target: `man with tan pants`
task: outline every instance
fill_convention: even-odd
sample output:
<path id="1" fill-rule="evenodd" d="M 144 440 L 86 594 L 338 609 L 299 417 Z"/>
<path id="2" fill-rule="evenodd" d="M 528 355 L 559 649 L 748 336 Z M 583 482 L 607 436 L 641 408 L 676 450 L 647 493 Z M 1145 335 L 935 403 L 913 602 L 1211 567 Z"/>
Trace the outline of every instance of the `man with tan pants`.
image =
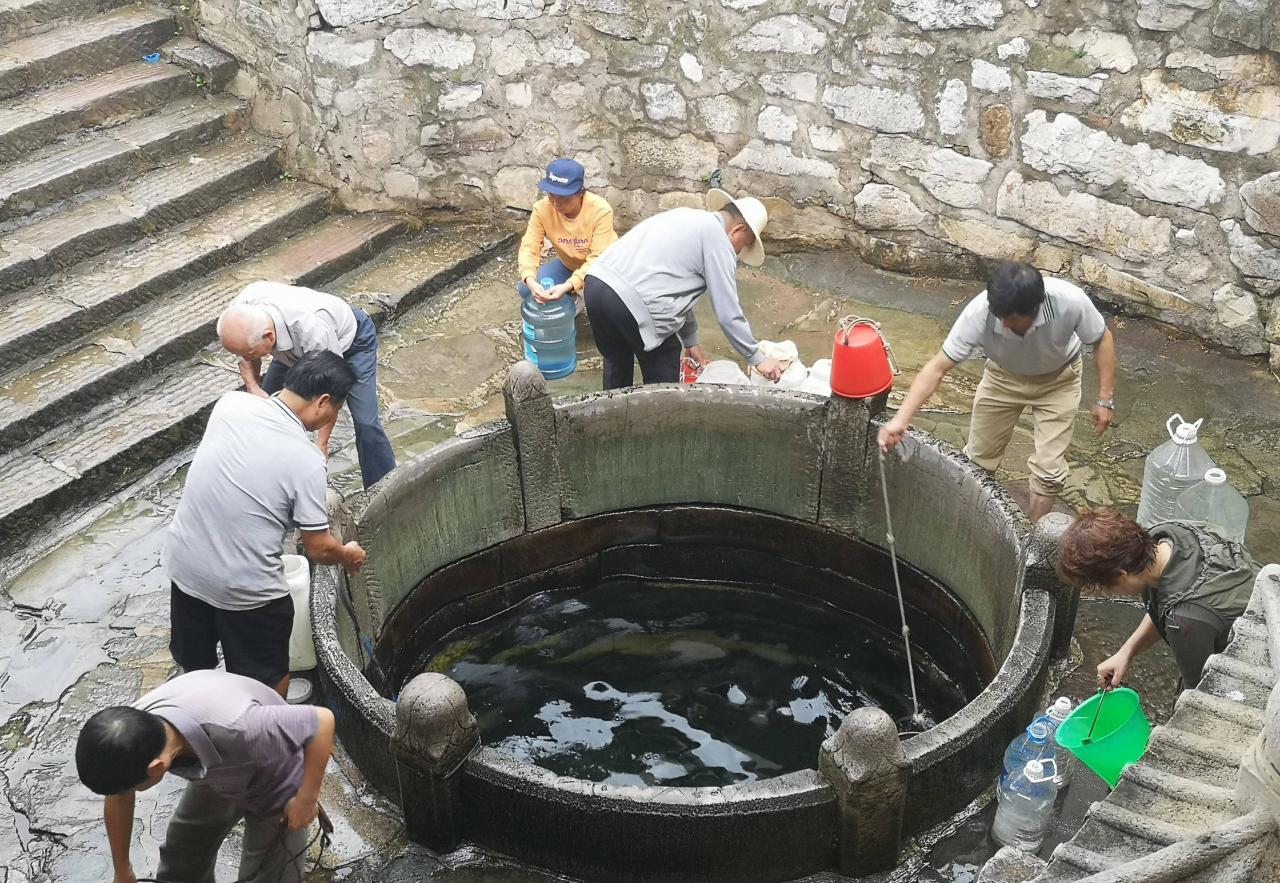
<path id="1" fill-rule="evenodd" d="M 1020 415 L 1031 407 L 1035 451 L 1028 460 L 1031 505 L 1027 514 L 1033 523 L 1050 511 L 1070 472 L 1065 455 L 1071 441 L 1076 411 L 1082 398 L 1081 371 L 1081 345 L 1094 346 L 1100 389 L 1092 410 L 1094 430 L 1101 435 L 1111 423 L 1114 413 L 1115 343 L 1102 315 L 1080 288 L 1064 280 L 1043 278 L 1037 269 L 1026 263 L 1003 263 L 989 275 L 987 289 L 968 303 L 954 324 L 941 349 L 921 370 L 896 414 L 879 433 L 879 446 L 887 452 L 897 445 L 921 406 L 937 389 L 945 375 L 959 363 L 985 354 L 987 363 L 975 394 L 966 454 L 985 470 L 994 471 L 1001 461 Z"/>

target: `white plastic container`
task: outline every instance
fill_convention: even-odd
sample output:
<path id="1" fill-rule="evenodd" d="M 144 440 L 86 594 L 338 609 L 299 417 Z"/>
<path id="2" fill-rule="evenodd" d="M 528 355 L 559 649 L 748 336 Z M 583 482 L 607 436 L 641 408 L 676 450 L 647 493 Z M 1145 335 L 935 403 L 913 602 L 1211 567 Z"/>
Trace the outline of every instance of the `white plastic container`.
<path id="1" fill-rule="evenodd" d="M 315 668 L 317 664 L 310 611 L 310 581 L 309 564 L 306 558 L 298 555 L 287 554 L 282 556 L 286 579 L 294 607 L 294 620 L 289 642 L 289 665 L 291 671 L 302 671 Z"/>
<path id="2" fill-rule="evenodd" d="M 1030 853 L 1035 853 L 1039 848 L 1052 818 L 1054 802 L 1057 791 L 1050 766 L 1037 760 L 1029 760 L 1023 769 L 1012 774 L 996 789 L 999 804 L 992 829 L 992 837 L 1000 843 Z"/>
<path id="3" fill-rule="evenodd" d="M 1180 414 L 1174 414 L 1167 423 L 1170 440 L 1157 447 L 1146 459 L 1137 522 L 1144 527 L 1178 517 L 1178 496 L 1201 481 L 1206 471 L 1216 465 L 1198 443 L 1198 431 L 1204 419 L 1191 423 L 1185 422 Z"/>
<path id="4" fill-rule="evenodd" d="M 1226 537 L 1240 543 L 1244 542 L 1249 516 L 1249 507 L 1244 497 L 1228 483 L 1225 471 L 1219 468 L 1207 469 L 1202 481 L 1181 494 L 1177 500 L 1178 510 L 1177 519 L 1203 523 L 1216 528 Z"/>

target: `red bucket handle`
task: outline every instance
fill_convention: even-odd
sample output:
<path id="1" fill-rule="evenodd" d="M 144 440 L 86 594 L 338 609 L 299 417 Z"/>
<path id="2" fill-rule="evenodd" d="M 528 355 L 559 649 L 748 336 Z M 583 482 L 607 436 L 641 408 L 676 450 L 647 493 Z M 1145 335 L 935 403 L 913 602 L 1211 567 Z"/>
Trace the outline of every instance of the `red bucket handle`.
<path id="1" fill-rule="evenodd" d="M 871 319 L 849 314 L 840 320 L 836 336 L 837 343 L 848 346 L 849 335 L 854 327 L 860 324 L 869 326 L 874 330 L 881 341 L 894 376 L 900 375 L 901 371 L 896 362 L 891 345 L 883 333 L 881 323 Z M 843 342 L 841 338 L 842 332 L 844 336 Z"/>

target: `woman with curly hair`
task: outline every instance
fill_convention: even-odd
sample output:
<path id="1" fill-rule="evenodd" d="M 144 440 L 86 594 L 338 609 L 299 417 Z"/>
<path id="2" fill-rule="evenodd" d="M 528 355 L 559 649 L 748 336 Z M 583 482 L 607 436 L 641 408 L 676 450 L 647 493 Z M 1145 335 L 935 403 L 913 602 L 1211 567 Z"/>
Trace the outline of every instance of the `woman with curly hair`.
<path id="1" fill-rule="evenodd" d="M 1091 587 L 1106 595 L 1141 596 L 1147 611 L 1143 621 L 1119 650 L 1097 667 L 1099 685 L 1120 685 L 1136 657 L 1162 639 L 1168 643 L 1179 668 L 1183 689 L 1192 689 L 1198 684 L 1208 656 L 1226 649 L 1232 624 L 1246 609 L 1259 568 L 1243 546 L 1222 536 L 1213 526 L 1179 521 L 1162 522 L 1146 529 L 1112 509 L 1083 511 L 1063 535 L 1058 567 L 1061 578 L 1073 585 Z"/>

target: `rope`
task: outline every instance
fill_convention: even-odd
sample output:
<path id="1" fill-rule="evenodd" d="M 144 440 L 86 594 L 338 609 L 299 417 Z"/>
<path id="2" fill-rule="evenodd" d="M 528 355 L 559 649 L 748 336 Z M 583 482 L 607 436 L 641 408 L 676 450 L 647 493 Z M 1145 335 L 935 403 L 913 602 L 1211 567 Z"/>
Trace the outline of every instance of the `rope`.
<path id="1" fill-rule="evenodd" d="M 891 559 L 892 569 L 902 626 L 901 631 L 903 637 L 913 708 L 912 721 L 921 721 L 909 635 L 909 627 L 906 620 L 905 605 L 901 585 L 892 524 L 886 472 L 884 451 L 877 447 L 880 477 L 886 523 L 886 540 Z"/>

